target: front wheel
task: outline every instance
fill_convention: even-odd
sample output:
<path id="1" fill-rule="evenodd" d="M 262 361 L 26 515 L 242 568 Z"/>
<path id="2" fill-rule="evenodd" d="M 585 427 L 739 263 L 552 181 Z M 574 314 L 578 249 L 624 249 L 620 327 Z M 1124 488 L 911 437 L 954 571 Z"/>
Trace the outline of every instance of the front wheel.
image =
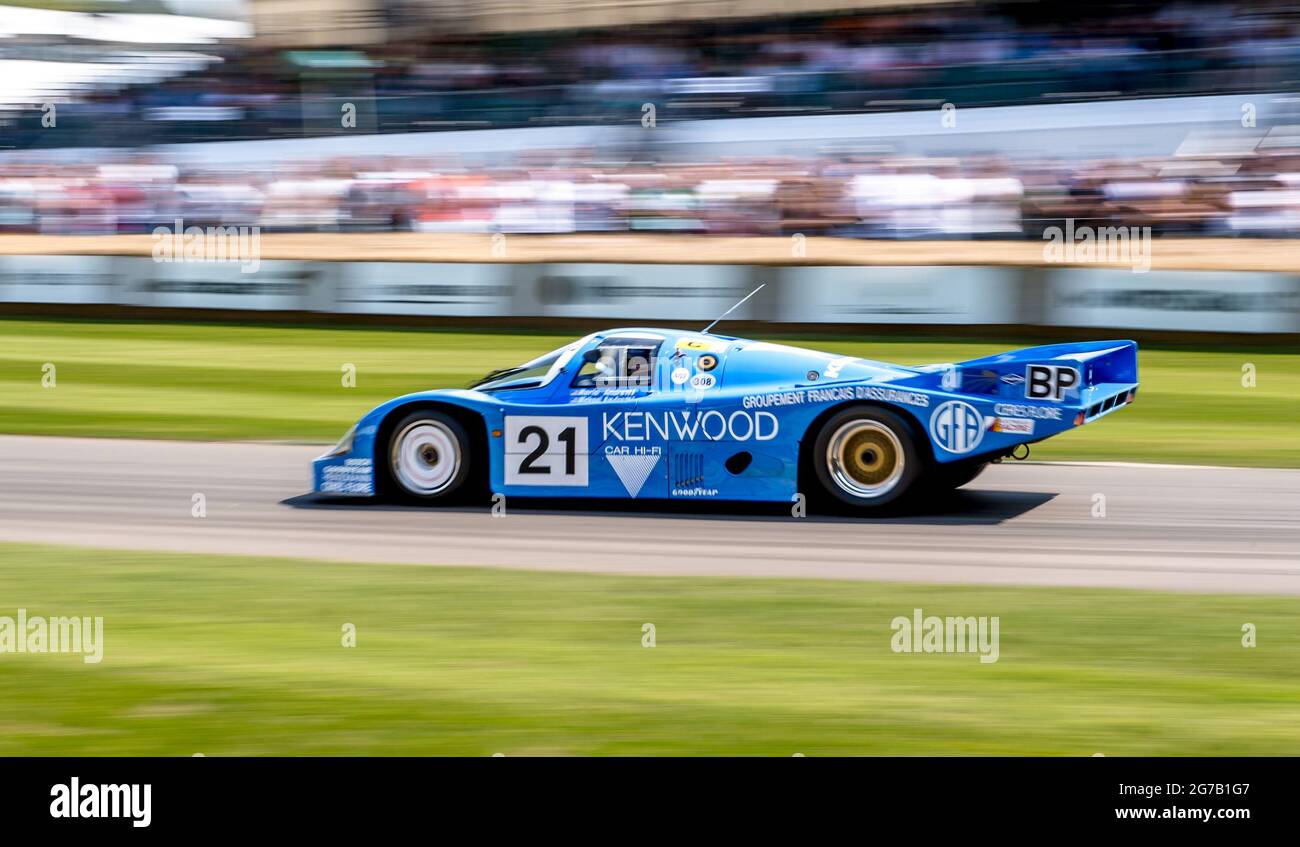
<path id="1" fill-rule="evenodd" d="M 839 502 L 861 509 L 874 509 L 897 503 L 913 489 L 922 471 L 923 459 L 916 446 L 911 428 L 899 415 L 884 409 L 872 407 L 850 407 L 833 415 L 820 430 L 815 440 L 812 457 L 813 467 L 823 490 Z"/>
<path id="2" fill-rule="evenodd" d="M 387 446 L 385 470 L 393 492 L 403 499 L 425 502 L 449 501 L 462 491 L 470 471 L 469 439 L 463 427 L 451 417 L 433 410 L 421 410 L 408 415 L 395 425 Z"/>

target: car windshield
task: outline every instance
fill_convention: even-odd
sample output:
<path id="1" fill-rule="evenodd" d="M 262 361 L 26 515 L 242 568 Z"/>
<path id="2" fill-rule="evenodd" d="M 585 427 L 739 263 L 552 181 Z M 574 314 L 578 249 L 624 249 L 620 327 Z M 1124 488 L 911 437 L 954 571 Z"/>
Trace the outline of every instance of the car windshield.
<path id="1" fill-rule="evenodd" d="M 474 383 L 469 387 L 479 390 L 516 389 L 542 386 L 550 382 L 584 343 L 580 341 L 558 349 L 518 366 L 493 370 Z"/>

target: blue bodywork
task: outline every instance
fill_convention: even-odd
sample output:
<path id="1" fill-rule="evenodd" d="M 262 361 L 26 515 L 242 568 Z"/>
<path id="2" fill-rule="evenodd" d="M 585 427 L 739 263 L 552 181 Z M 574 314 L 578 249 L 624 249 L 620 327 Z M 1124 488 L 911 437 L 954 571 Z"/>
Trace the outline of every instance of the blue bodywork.
<path id="1" fill-rule="evenodd" d="M 1128 341 L 1069 343 L 1029 348 L 965 362 L 909 367 L 741 338 L 661 329 L 637 328 L 597 332 L 566 347 L 544 384 L 482 390 L 432 390 L 395 398 L 368 412 L 336 449 L 314 461 L 313 488 L 322 495 L 374 496 L 376 463 L 384 460 L 385 446 L 375 444 L 383 428 L 415 406 L 457 407 L 480 418 L 487 447 L 490 491 L 509 496 L 750 500 L 789 502 L 797 494 L 800 447 L 829 413 L 848 404 L 872 404 L 900 413 L 913 421 L 919 448 L 937 463 L 1006 456 L 1019 445 L 1035 442 L 1104 416 L 1132 401 L 1138 384 L 1136 342 Z M 574 386 L 585 355 L 607 339 L 626 336 L 661 339 L 647 385 L 602 388 Z"/>

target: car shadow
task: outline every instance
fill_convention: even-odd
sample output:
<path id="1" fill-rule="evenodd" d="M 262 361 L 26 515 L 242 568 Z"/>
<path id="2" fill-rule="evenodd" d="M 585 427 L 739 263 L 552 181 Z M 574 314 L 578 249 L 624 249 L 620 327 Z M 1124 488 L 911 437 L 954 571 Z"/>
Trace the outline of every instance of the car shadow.
<path id="1" fill-rule="evenodd" d="M 810 508 L 804 518 L 792 515 L 792 504 L 705 500 L 626 500 L 594 501 L 589 498 L 512 498 L 506 507 L 513 512 L 542 515 L 584 515 L 618 514 L 625 517 L 778 522 L 798 520 L 817 523 L 847 523 L 933 525 L 996 525 L 1029 512 L 1055 498 L 1055 493 L 974 489 L 955 490 L 899 512 L 864 515 Z M 427 512 L 431 507 L 310 494 L 283 499 L 280 504 L 294 508 L 353 511 L 374 510 L 389 512 Z M 486 503 L 482 505 L 462 505 L 442 507 L 438 511 L 457 513 L 481 513 L 492 508 Z"/>

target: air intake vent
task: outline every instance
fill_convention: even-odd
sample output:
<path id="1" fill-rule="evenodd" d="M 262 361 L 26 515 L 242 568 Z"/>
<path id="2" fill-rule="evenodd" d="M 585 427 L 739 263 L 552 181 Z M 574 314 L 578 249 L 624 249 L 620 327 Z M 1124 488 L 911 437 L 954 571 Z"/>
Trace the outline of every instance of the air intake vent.
<path id="1" fill-rule="evenodd" d="M 680 453 L 674 455 L 672 462 L 673 480 L 672 484 L 674 488 L 684 488 L 702 484 L 704 480 L 704 458 L 702 453 Z"/>
<path id="2" fill-rule="evenodd" d="M 725 465 L 726 469 L 733 475 L 738 475 L 744 472 L 749 466 L 753 459 L 752 454 L 746 451 L 742 451 L 733 455 L 726 460 Z"/>

